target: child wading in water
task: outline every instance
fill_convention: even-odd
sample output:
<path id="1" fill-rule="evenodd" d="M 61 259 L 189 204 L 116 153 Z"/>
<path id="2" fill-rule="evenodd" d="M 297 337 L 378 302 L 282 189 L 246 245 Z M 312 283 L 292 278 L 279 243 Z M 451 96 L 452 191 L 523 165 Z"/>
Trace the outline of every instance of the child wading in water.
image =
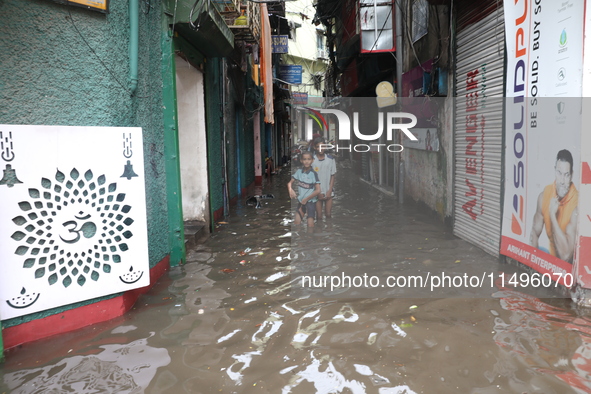
<path id="1" fill-rule="evenodd" d="M 336 168 L 335 159 L 330 155 L 325 153 L 326 142 L 321 136 L 313 140 L 312 144 L 315 154 L 312 166 L 317 173 L 321 184 L 321 192 L 318 198 L 316 207 L 317 219 L 322 221 L 322 214 L 323 202 L 324 204 L 325 214 L 327 218 L 331 217 L 334 193 L 333 190 L 335 180 Z"/>
<path id="2" fill-rule="evenodd" d="M 320 192 L 320 181 L 317 174 L 312 168 L 313 157 L 312 152 L 302 152 L 300 160 L 303 166 L 295 172 L 288 184 L 289 193 L 291 198 L 297 198 L 299 202 L 294 219 L 294 224 L 300 224 L 307 213 L 307 223 L 308 227 L 314 227 L 314 222 L 316 215 L 316 207 L 317 197 Z M 292 186 L 296 182 L 298 189 L 297 195 Z"/>

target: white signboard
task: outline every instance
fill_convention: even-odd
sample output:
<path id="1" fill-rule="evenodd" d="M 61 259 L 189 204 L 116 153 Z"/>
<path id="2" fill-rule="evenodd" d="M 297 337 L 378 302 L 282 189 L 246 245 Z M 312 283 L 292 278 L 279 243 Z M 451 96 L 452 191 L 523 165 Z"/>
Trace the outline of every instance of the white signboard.
<path id="1" fill-rule="evenodd" d="M 0 315 L 6 319 L 149 285 L 149 265 L 147 236 L 142 133 L 141 128 L 40 126 L 0 125 L 0 165 L 4 173 L 0 183 L 0 273 Z"/>
<path id="2" fill-rule="evenodd" d="M 575 0 L 553 1 L 545 2 L 542 8 L 541 2 L 521 0 L 504 1 L 507 50 L 507 97 L 523 96 L 530 97 L 580 97 L 582 92 L 583 42 L 584 1 Z"/>

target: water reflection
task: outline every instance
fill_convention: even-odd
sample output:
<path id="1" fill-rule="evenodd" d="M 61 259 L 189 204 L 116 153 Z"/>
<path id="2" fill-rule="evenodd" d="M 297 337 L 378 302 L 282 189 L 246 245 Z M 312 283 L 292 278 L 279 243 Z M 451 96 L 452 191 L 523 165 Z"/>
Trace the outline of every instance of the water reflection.
<path id="1" fill-rule="evenodd" d="M 292 275 L 307 279 L 306 285 L 295 289 L 297 296 L 309 295 L 335 297 L 385 298 L 418 297 L 490 297 L 491 287 L 487 280 L 487 286 L 465 287 L 456 286 L 440 287 L 433 291 L 428 286 L 389 286 L 384 282 L 389 276 L 402 277 L 419 276 L 426 281 L 434 276 L 474 276 L 481 279 L 483 273 L 495 275 L 501 270 L 499 262 L 481 250 L 455 237 L 443 224 L 433 217 L 433 212 L 411 205 L 401 205 L 391 196 L 384 194 L 365 184 L 341 177 L 339 181 L 339 194 L 333 209 L 334 217 L 317 224 L 311 234 L 304 225 L 292 225 Z M 341 282 L 333 277 L 342 277 Z"/>
<path id="2" fill-rule="evenodd" d="M 92 334 L 88 329 L 83 341 L 59 343 L 58 350 L 47 345 L 27 346 L 9 355 L 3 380 L 8 392 L 25 393 L 77 392 L 158 393 L 377 393 L 381 394 L 446 393 L 591 393 L 591 320 L 573 312 L 566 301 L 542 300 L 504 289 L 487 298 L 364 298 L 355 294 L 302 294 L 297 291 L 297 270 L 303 268 L 324 274 L 335 272 L 347 261 L 360 271 L 372 269 L 382 273 L 394 268 L 413 272 L 439 265 L 461 271 L 469 269 L 469 264 L 495 262 L 477 249 L 457 239 L 428 214 L 410 206 L 402 210 L 360 185 L 351 189 L 350 201 L 377 206 L 376 215 L 362 216 L 345 201 L 336 201 L 333 219 L 317 226 L 312 234 L 291 227 L 290 201 L 284 195 L 286 180 L 278 177 L 270 190 L 277 199 L 264 201 L 263 209 L 239 206 L 227 225 L 222 225 L 209 241 L 188 251 L 187 265 L 172 270 L 161 286 L 140 299 L 137 312 L 129 314 L 114 327 Z M 28 361 L 27 368 L 18 366 L 16 359 Z M 291 236 L 302 242 L 291 249 Z M 295 259 L 308 265 L 294 266 Z M 39 358 L 42 365 L 30 367 Z M 397 217 L 393 227 L 391 212 Z M 66 353 L 73 346 L 74 356 Z"/>
<path id="3" fill-rule="evenodd" d="M 27 369 L 5 374 L 4 381 L 12 393 L 19 394 L 29 393 L 34 394 L 61 393 L 69 392 L 80 393 L 97 393 L 101 392 L 118 393 L 143 393 L 154 377 L 158 368 L 168 365 L 171 360 L 167 350 L 162 348 L 156 348 L 148 345 L 148 338 L 142 338 L 126 344 L 113 344 L 100 346 L 103 350 L 95 355 L 66 357 L 56 364 L 39 368 Z M 121 332 L 114 330 L 113 334 Z"/>
<path id="4" fill-rule="evenodd" d="M 574 314 L 530 296 L 520 293 L 506 290 L 496 294 L 500 299 L 502 308 L 512 312 L 506 320 L 501 317 L 495 317 L 494 339 L 501 350 L 495 373 L 511 376 L 525 387 L 535 385 L 545 392 L 549 392 L 553 385 L 539 378 L 543 374 L 553 375 L 576 390 L 591 392 L 591 340 L 590 334 L 591 320 L 584 317 L 578 317 Z M 529 370 L 537 372 L 525 378 L 518 370 L 525 364 Z"/>

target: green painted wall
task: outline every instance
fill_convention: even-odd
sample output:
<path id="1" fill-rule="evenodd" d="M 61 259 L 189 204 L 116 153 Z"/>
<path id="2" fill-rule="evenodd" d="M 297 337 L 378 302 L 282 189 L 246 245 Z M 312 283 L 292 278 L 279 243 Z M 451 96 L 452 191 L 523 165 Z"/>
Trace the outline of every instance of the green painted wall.
<path id="1" fill-rule="evenodd" d="M 166 175 L 168 220 L 170 254 L 170 266 L 176 266 L 184 263 L 186 255 L 182 203 L 179 151 L 179 133 L 176 88 L 176 73 L 174 36 L 170 26 L 171 19 L 165 15 L 162 21 L 162 34 L 161 38 L 162 52 L 162 71 L 163 81 L 162 85 L 164 133 L 164 154 Z"/>
<path id="2" fill-rule="evenodd" d="M 221 103 L 221 75 L 220 71 L 221 63 L 221 58 L 209 58 L 206 63 L 205 72 L 205 96 L 208 158 L 210 193 L 210 208 L 212 213 L 223 207 L 223 195 L 222 191 L 223 185 L 222 160 L 222 151 L 223 145 L 221 132 L 223 125 L 221 117 L 223 111 L 223 107 Z M 213 213 L 212 216 L 212 225 L 213 223 Z"/>
<path id="3" fill-rule="evenodd" d="M 0 49 L 0 123 L 19 124 L 106 126 L 139 126 L 143 128 L 150 266 L 154 266 L 169 253 L 165 162 L 164 155 L 161 49 L 161 11 L 159 2 L 140 2 L 139 35 L 139 82 L 136 96 L 132 97 L 127 89 L 129 70 L 128 50 L 129 38 L 128 1 L 110 1 L 110 14 L 103 14 L 75 7 L 69 7 L 46 0 L 1 0 Z M 93 300 L 5 321 L 4 326 L 11 326 L 97 301 Z"/>
<path id="4" fill-rule="evenodd" d="M 239 164 L 241 168 L 241 184 L 243 188 L 249 186 L 254 180 L 254 140 L 252 120 L 252 115 L 247 111 L 243 110 L 241 113 L 242 132 L 240 142 L 242 155 L 241 155 Z"/>
<path id="5" fill-rule="evenodd" d="M 236 108 L 239 104 L 234 101 L 238 96 L 236 90 L 231 82 L 229 85 L 229 94 L 226 98 L 224 105 L 225 111 L 225 116 L 224 123 L 226 131 L 226 144 L 228 176 L 229 191 L 230 199 L 237 196 L 237 177 L 238 173 L 237 162 L 237 154 L 236 145 L 237 141 L 236 130 Z"/>

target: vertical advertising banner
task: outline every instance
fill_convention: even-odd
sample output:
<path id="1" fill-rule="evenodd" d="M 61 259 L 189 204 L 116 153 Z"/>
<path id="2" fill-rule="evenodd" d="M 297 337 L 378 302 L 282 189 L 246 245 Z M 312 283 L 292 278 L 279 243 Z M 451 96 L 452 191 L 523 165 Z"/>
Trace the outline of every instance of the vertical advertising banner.
<path id="1" fill-rule="evenodd" d="M 572 285 L 572 280 L 565 281 L 565 275 L 571 275 L 573 263 L 576 259 L 576 248 L 579 217 L 578 204 L 580 187 L 581 101 L 584 3 L 576 0 L 548 2 L 519 0 L 504 2 L 507 50 L 505 170 L 505 190 L 501 253 L 517 260 L 543 273 L 548 273 L 556 280 L 568 286 Z"/>
<path id="2" fill-rule="evenodd" d="M 579 244 L 576 275 L 577 273 L 577 281 L 583 288 L 591 288 L 591 206 L 583 203 L 587 201 L 591 201 L 591 149 L 582 149 L 581 154 L 581 187 L 579 191 L 579 198 L 581 202 L 579 206 Z M 582 96 L 586 98 L 583 101 L 582 124 L 587 125 L 591 124 L 591 100 L 587 97 L 591 97 L 591 61 L 588 54 L 584 59 L 584 63 L 582 87 Z M 591 146 L 591 133 L 587 132 L 582 132 L 581 141 L 581 147 L 587 147 Z M 587 39 L 584 43 L 584 53 L 591 54 L 591 40 Z M 590 38 L 591 30 L 591 23 L 585 23 L 585 36 Z"/>
<path id="3" fill-rule="evenodd" d="M 577 281 L 583 288 L 591 288 L 591 208 L 587 202 L 591 201 L 591 151 L 588 149 L 581 149 L 581 183 L 579 191 L 579 228 L 579 247 L 577 255 L 577 262 L 578 268 L 576 271 Z M 591 109 L 589 105 L 591 102 L 587 97 L 584 101 L 585 110 L 583 112 L 583 125 L 591 124 Z M 591 146 L 591 133 L 582 133 L 581 146 L 586 147 Z"/>

